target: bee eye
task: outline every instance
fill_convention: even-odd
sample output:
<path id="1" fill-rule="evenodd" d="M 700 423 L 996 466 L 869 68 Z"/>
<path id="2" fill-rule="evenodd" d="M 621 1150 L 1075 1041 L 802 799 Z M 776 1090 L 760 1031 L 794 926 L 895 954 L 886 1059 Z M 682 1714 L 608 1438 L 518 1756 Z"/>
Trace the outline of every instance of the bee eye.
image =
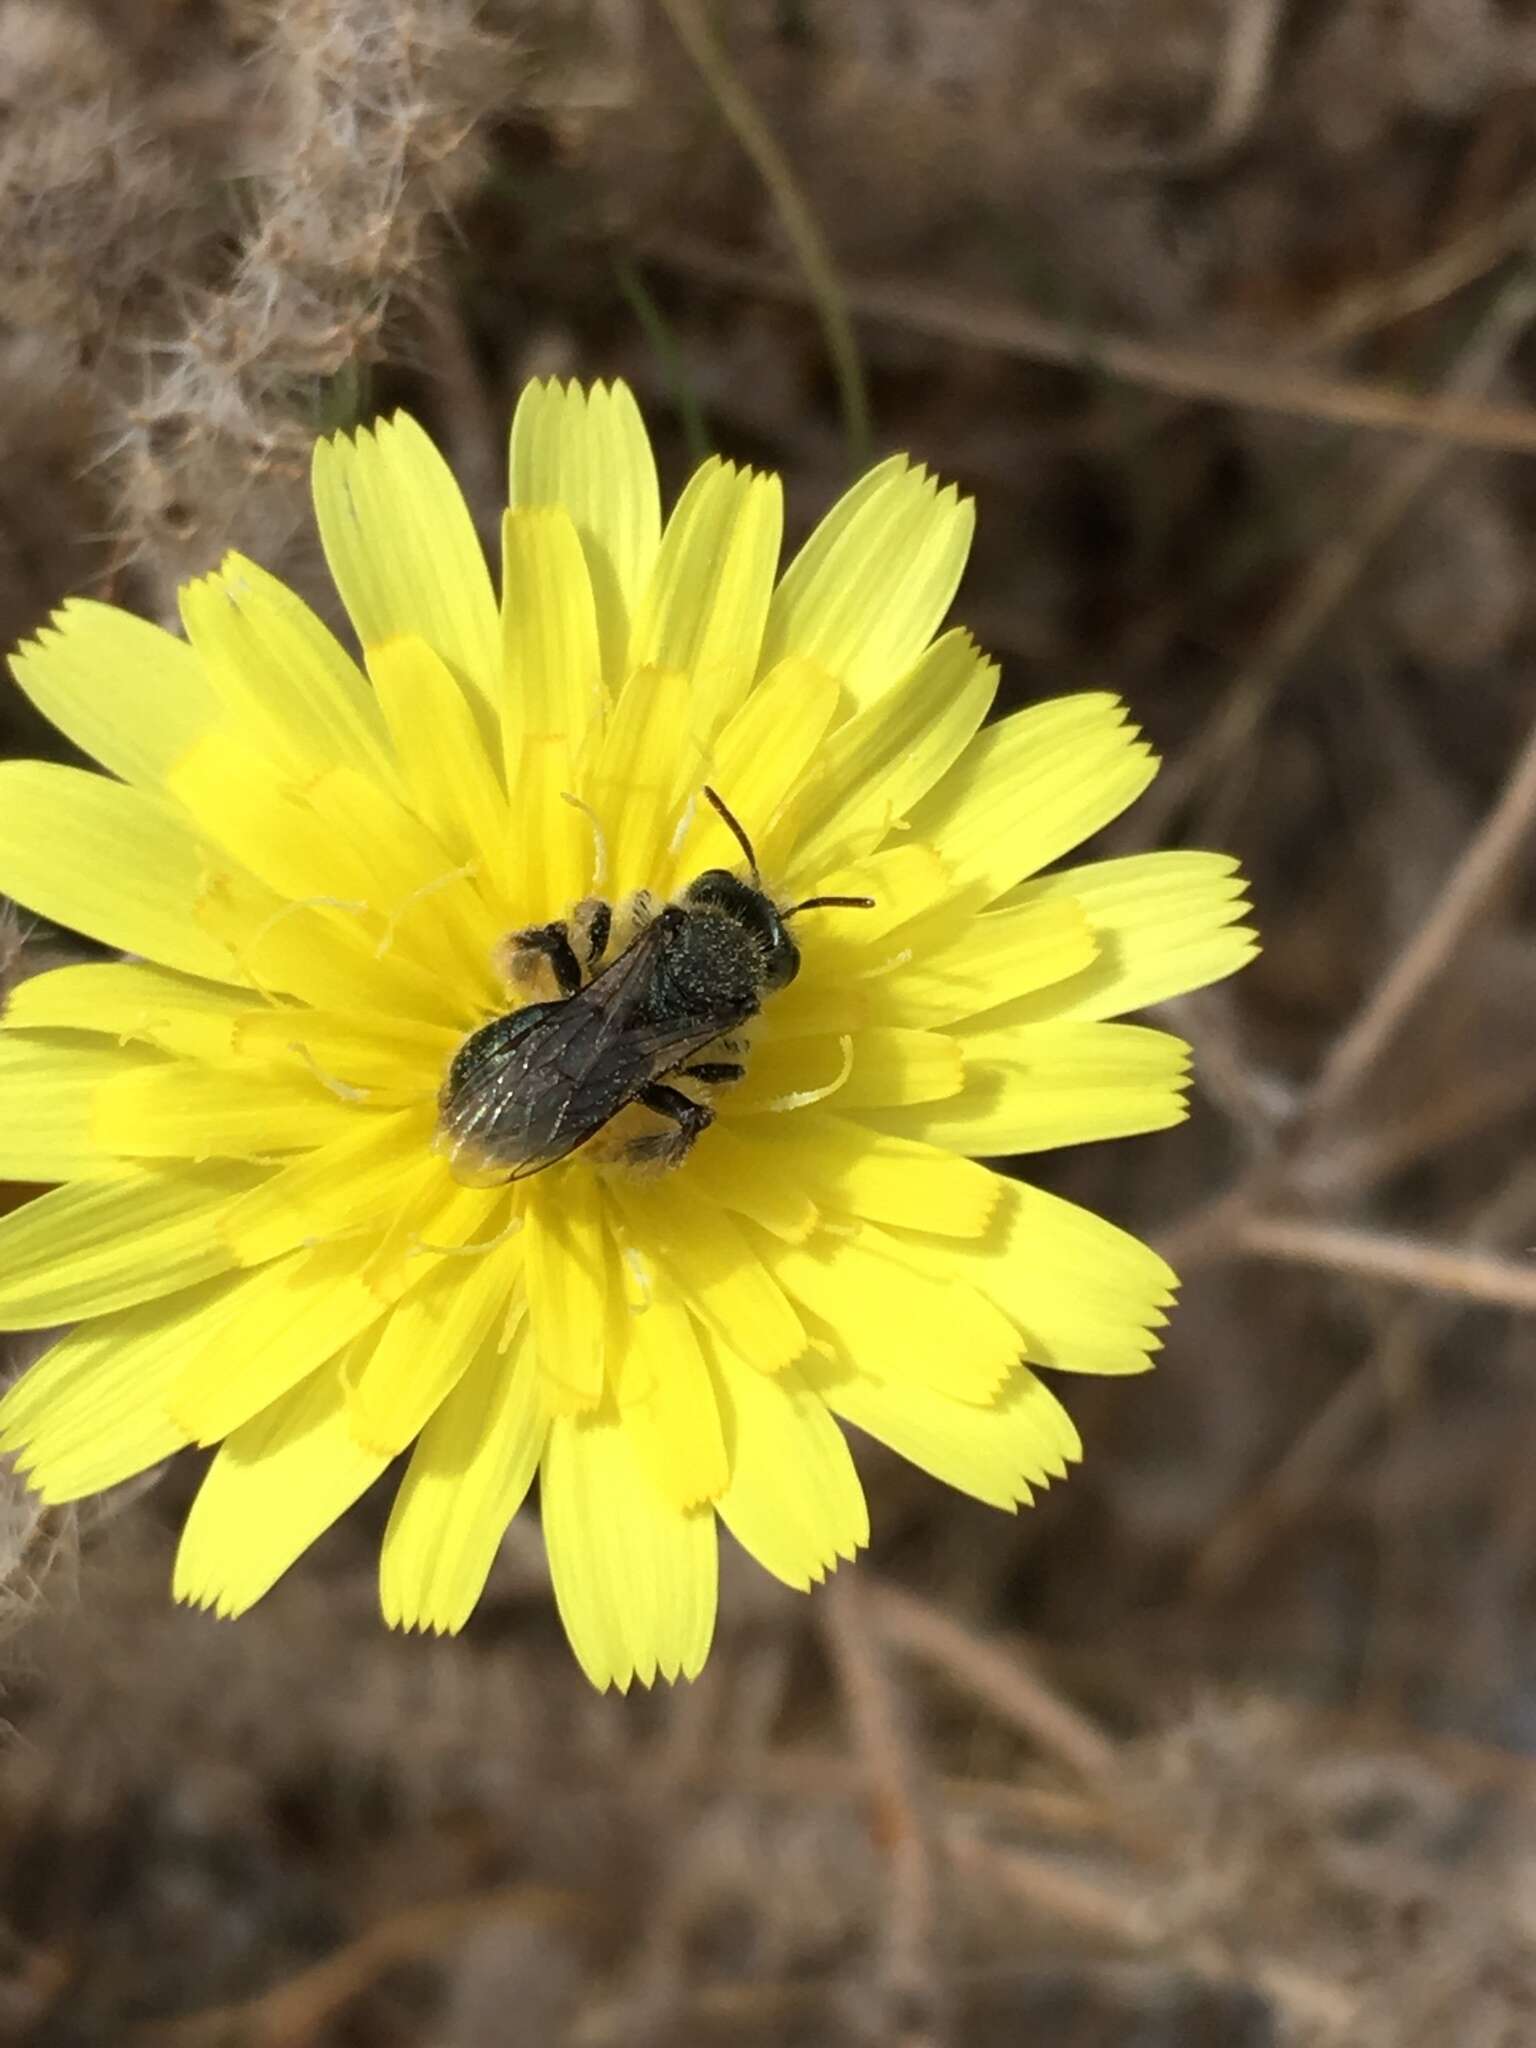
<path id="1" fill-rule="evenodd" d="M 767 991 L 776 991 L 788 985 L 797 976 L 801 963 L 799 949 L 782 923 L 775 917 L 776 930 L 764 947 L 764 986 Z"/>

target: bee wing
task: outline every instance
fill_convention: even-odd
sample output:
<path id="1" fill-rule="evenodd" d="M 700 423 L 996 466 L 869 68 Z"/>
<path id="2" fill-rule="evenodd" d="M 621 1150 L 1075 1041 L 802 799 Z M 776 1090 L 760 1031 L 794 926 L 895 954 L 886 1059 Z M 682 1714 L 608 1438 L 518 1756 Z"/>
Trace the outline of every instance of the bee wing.
<path id="1" fill-rule="evenodd" d="M 509 1178 L 524 1179 L 567 1156 L 639 1095 L 640 1090 L 731 1027 L 732 1020 L 712 1020 L 708 1027 L 636 1021 L 652 983 L 658 941 L 652 925 L 563 1009 L 565 1014 L 540 1047 L 539 1066 L 550 1114 L 540 1139 L 513 1168 Z"/>
<path id="2" fill-rule="evenodd" d="M 529 1177 L 569 1155 L 633 1100 L 646 1083 L 679 1062 L 725 1026 L 702 1033 L 643 1019 L 644 1003 L 653 985 L 662 929 L 652 924 L 584 988 L 568 998 L 534 1005 L 490 1024 L 471 1044 L 470 1070 L 458 1076 L 442 1103 L 440 1130 L 461 1177 L 491 1183 Z"/>

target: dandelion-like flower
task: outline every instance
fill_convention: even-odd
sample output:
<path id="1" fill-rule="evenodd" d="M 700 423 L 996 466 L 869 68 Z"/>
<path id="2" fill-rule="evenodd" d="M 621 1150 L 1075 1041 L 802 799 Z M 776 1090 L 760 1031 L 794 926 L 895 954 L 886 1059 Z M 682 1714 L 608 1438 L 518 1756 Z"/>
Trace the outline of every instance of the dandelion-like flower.
<path id="1" fill-rule="evenodd" d="M 697 1672 L 715 1625 L 718 1520 L 770 1574 L 805 1589 L 867 1541 L 866 1507 L 842 1425 L 851 1424 L 963 1492 L 1012 1508 L 1080 1455 L 1072 1421 L 1035 1369 L 1121 1374 L 1147 1365 L 1175 1280 L 1151 1250 L 1100 1218 L 977 1161 L 1170 1126 L 1182 1116 L 1187 1047 L 1163 1031 L 1110 1020 L 1232 972 L 1254 951 L 1233 861 L 1170 851 L 1045 872 L 1144 790 L 1155 763 L 1111 695 L 1077 694 L 985 724 L 997 672 L 962 630 L 938 634 L 969 549 L 971 506 L 900 456 L 875 467 L 836 504 L 781 576 L 779 481 L 711 459 L 662 523 L 652 450 L 627 389 L 540 383 L 525 391 L 514 422 L 499 601 L 468 511 L 439 453 L 408 416 L 318 445 L 313 478 L 320 533 L 362 665 L 285 586 L 237 555 L 182 593 L 186 641 L 103 604 L 70 601 L 14 662 L 31 701 L 110 773 L 28 761 L 0 765 L 0 890 L 129 957 L 43 972 L 15 990 L 0 1038 L 0 1178 L 60 1183 L 0 1223 L 0 1327 L 72 1326 L 0 1403 L 0 1440 L 51 1503 L 106 1489 L 189 1445 L 218 1445 L 180 1539 L 175 1592 L 230 1616 L 250 1606 L 382 1473 L 403 1460 L 381 1553 L 381 1606 L 397 1626 L 459 1629 L 535 1476 L 555 1596 L 577 1658 L 598 1685 Z M 794 942 L 798 973 L 760 953 L 716 1043 L 662 1029 L 678 989 L 634 991 L 665 960 L 657 920 L 723 912 L 698 877 L 723 869 Z M 541 1019 L 588 1028 L 613 1003 L 626 1059 L 651 1034 L 610 1101 L 548 1051 L 484 1076 L 477 1049 L 514 1050 Z M 568 1089 L 581 1128 L 500 1149 L 462 1108 L 468 1059 L 495 1120 Z M 866 901 L 791 912 L 822 895 Z"/>

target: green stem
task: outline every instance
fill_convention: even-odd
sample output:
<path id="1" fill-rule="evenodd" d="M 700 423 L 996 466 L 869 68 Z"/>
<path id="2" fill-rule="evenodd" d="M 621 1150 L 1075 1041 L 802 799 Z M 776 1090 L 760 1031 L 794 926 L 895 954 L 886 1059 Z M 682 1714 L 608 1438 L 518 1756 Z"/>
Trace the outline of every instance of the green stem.
<path id="1" fill-rule="evenodd" d="M 847 302 L 824 237 L 792 167 L 697 0 L 659 0 L 665 14 L 713 96 L 721 114 L 764 181 L 783 230 L 803 274 L 818 315 L 837 382 L 850 463 L 855 469 L 867 462 L 872 438 L 864 373 Z"/>

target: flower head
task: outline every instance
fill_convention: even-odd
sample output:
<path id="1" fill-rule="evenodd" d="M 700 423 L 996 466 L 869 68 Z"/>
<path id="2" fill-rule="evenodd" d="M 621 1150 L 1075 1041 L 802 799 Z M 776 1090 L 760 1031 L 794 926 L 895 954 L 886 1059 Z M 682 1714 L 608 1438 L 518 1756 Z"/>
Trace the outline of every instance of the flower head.
<path id="1" fill-rule="evenodd" d="M 847 492 L 781 575 L 778 479 L 710 460 L 663 523 L 652 453 L 624 386 L 528 388 L 514 420 L 499 600 L 466 506 L 429 438 L 406 416 L 317 447 L 313 485 L 324 550 L 361 650 L 361 665 L 285 586 L 237 555 L 182 594 L 185 641 L 97 602 L 71 601 L 14 662 L 23 690 L 109 774 L 29 761 L 0 765 L 0 890 L 131 957 L 44 972 L 15 991 L 0 1039 L 0 1177 L 62 1183 L 0 1223 L 0 1327 L 73 1326 L 0 1403 L 0 1439 L 50 1502 L 105 1489 L 190 1444 L 219 1445 L 180 1539 L 176 1593 L 230 1615 L 245 1609 L 384 1472 L 403 1459 L 381 1557 L 382 1607 L 395 1625 L 458 1629 L 536 1475 L 555 1594 L 577 1657 L 597 1684 L 697 1672 L 715 1622 L 717 1520 L 776 1577 L 805 1588 L 867 1540 L 866 1507 L 842 1426 L 849 1422 L 967 1494 L 1011 1508 L 1079 1456 L 1077 1432 L 1036 1368 L 1121 1373 L 1146 1366 L 1175 1281 L 1158 1257 L 1103 1220 L 977 1160 L 1161 1128 L 1181 1117 L 1187 1048 L 1162 1031 L 1109 1020 L 1231 972 L 1254 950 L 1231 860 L 1179 851 L 1045 871 L 1136 798 L 1155 765 L 1112 696 L 1074 695 L 985 725 L 997 672 L 962 631 L 939 632 L 969 548 L 971 506 L 898 456 Z M 669 947 L 700 916 L 736 964 L 729 1002 L 712 952 L 691 983 Z M 767 926 L 792 933 L 797 973 L 772 953 Z M 862 899 L 794 914 L 807 896 Z"/>

